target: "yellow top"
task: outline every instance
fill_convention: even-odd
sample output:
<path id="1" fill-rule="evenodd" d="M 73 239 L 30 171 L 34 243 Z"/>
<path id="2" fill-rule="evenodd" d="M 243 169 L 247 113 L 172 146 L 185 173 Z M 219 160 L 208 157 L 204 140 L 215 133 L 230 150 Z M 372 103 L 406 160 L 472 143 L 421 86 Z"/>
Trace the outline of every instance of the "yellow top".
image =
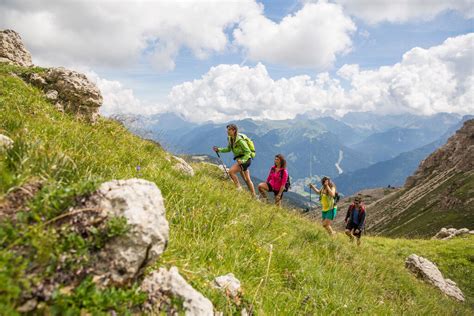
<path id="1" fill-rule="evenodd" d="M 334 198 L 327 194 L 322 193 L 321 196 L 322 211 L 324 212 L 332 210 L 334 207 Z"/>

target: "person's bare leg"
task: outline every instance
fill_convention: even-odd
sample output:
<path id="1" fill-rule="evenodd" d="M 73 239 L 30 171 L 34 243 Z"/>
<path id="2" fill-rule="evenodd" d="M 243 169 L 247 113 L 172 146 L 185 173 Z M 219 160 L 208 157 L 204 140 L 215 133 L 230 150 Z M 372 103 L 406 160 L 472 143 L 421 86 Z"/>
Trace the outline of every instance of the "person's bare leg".
<path id="1" fill-rule="evenodd" d="M 280 207 L 281 208 L 282 203 L 282 199 L 281 197 L 278 201 L 276 196 L 275 198 L 275 202 L 276 206 Z"/>
<path id="2" fill-rule="evenodd" d="M 234 164 L 229 170 L 229 174 L 232 180 L 238 189 L 239 188 L 241 187 L 240 183 L 236 174 L 239 172 L 240 172 L 240 167 L 238 164 Z"/>
<path id="3" fill-rule="evenodd" d="M 249 170 L 245 170 L 247 171 L 242 171 L 241 174 L 247 185 L 251 193 L 254 198 L 256 197 L 255 189 L 252 181 L 251 180 L 250 174 Z"/>
<path id="4" fill-rule="evenodd" d="M 324 220 L 323 221 L 323 227 L 327 230 L 330 235 L 335 235 L 335 231 L 332 228 L 330 224 L 331 224 L 330 220 L 326 219 Z"/>
<path id="5" fill-rule="evenodd" d="M 332 222 L 328 220 L 328 229 L 331 235 L 336 235 L 336 231 L 332 228 L 331 223 Z"/>
<path id="6" fill-rule="evenodd" d="M 269 190 L 268 185 L 265 183 L 263 182 L 258 185 L 258 189 L 261 196 L 261 197 L 267 201 L 268 201 L 267 193 Z"/>

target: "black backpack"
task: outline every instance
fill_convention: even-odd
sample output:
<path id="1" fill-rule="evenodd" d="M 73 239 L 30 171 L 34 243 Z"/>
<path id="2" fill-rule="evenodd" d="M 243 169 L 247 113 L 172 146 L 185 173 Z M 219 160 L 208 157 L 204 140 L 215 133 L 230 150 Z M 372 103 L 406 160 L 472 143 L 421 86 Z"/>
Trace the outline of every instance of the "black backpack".
<path id="1" fill-rule="evenodd" d="M 334 198 L 334 204 L 336 205 L 340 199 L 340 196 L 338 192 L 336 192 Z"/>
<path id="2" fill-rule="evenodd" d="M 288 173 L 288 177 L 287 180 L 285 184 L 285 188 L 283 192 L 288 192 L 288 191 L 291 187 L 290 177 Z M 282 179 L 284 174 L 284 169 L 281 169 L 280 172 L 280 179 Z M 275 172 L 275 167 L 272 167 L 273 172 Z"/>

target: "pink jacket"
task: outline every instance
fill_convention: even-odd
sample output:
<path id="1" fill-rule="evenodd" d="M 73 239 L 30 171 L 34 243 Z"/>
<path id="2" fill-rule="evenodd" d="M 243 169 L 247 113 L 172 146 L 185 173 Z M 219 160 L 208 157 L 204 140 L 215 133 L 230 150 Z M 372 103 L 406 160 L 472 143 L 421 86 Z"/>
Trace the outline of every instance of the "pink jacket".
<path id="1" fill-rule="evenodd" d="M 275 166 L 271 167 L 271 168 L 268 176 L 266 182 L 270 184 L 273 190 L 278 192 L 280 189 L 282 185 L 283 187 L 286 183 L 288 178 L 288 171 L 285 169 L 281 169 L 277 172 L 276 173 L 276 168 Z"/>

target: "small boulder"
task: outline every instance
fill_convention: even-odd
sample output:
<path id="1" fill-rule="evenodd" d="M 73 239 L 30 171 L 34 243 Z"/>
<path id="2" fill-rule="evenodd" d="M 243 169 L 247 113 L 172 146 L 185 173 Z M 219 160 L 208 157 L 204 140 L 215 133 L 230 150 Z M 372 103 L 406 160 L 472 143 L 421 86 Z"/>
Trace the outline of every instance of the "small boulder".
<path id="1" fill-rule="evenodd" d="M 164 268 L 161 268 L 157 271 L 155 271 L 146 277 L 141 284 L 141 290 L 149 295 L 144 307 L 145 311 L 153 313 L 159 313 L 165 306 L 167 298 L 172 297 L 181 299 L 183 303 L 183 307 L 186 315 L 213 315 L 213 305 L 210 300 L 205 297 L 191 286 L 186 281 L 179 273 L 177 267 L 171 267 L 169 271 Z"/>
<path id="2" fill-rule="evenodd" d="M 450 234 L 447 229 L 443 227 L 435 236 L 434 235 L 432 239 L 442 239 L 447 237 L 451 235 Z"/>
<path id="3" fill-rule="evenodd" d="M 422 257 L 415 254 L 412 254 L 406 259 L 405 264 L 406 268 L 413 272 L 416 276 L 437 287 L 445 294 L 454 298 L 462 302 L 464 301 L 464 296 L 461 290 L 457 286 L 455 282 L 449 279 L 444 279 L 441 273 L 435 264 L 428 260 Z"/>
<path id="4" fill-rule="evenodd" d="M 436 239 L 447 240 L 457 236 L 459 236 L 470 233 L 469 229 L 465 228 L 459 229 L 453 228 L 445 229 L 447 228 L 443 228 L 431 239 Z"/>
<path id="5" fill-rule="evenodd" d="M 165 215 L 165 209 L 161 192 L 154 183 L 141 179 L 131 179 L 127 180 L 114 180 L 102 184 L 97 192 L 89 200 L 109 216 L 108 217 L 125 217 L 130 228 L 126 234 L 113 239 L 99 252 L 97 263 L 94 268 L 95 280 L 99 285 L 106 285 L 110 283 L 121 285 L 127 284 L 140 276 L 147 265 L 154 263 L 167 246 L 169 231 L 169 227 Z"/>
<path id="6" fill-rule="evenodd" d="M 5 150 L 12 148 L 14 143 L 12 139 L 7 136 L 0 134 L 0 151 Z"/>
<path id="7" fill-rule="evenodd" d="M 58 92 L 55 90 L 51 90 L 47 91 L 45 95 L 48 100 L 55 101 L 58 99 Z"/>
<path id="8" fill-rule="evenodd" d="M 173 156 L 174 159 L 178 161 L 173 167 L 173 169 L 181 172 L 189 176 L 194 176 L 194 171 L 192 167 L 183 159 L 179 157 Z"/>
<path id="9" fill-rule="evenodd" d="M 20 66 L 27 67 L 33 66 L 32 61 L 31 55 L 26 49 L 19 34 L 12 30 L 0 30 L 0 62 L 8 62 L 8 63 Z"/>
<path id="10" fill-rule="evenodd" d="M 468 234 L 469 233 L 469 229 L 467 228 L 462 228 L 458 230 L 457 230 L 455 234 L 457 236 L 465 234 Z"/>
<path id="11" fill-rule="evenodd" d="M 31 84 L 39 88 L 43 88 L 47 85 L 46 81 L 43 77 L 36 73 L 33 73 L 29 75 L 28 80 Z"/>
<path id="12" fill-rule="evenodd" d="M 241 291 L 241 285 L 239 280 L 235 278 L 235 276 L 231 273 L 225 275 L 217 277 L 214 279 L 215 287 L 219 289 L 229 295 L 233 298 L 238 297 Z"/>

